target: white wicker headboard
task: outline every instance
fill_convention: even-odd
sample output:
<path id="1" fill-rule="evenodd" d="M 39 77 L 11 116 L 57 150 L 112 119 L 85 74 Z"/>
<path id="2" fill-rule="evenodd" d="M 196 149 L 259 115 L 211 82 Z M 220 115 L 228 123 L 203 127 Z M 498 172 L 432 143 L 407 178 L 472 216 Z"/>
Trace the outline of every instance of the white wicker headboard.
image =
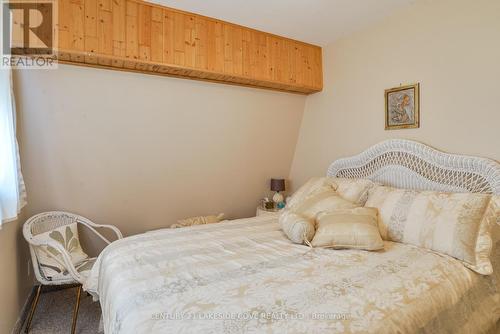
<path id="1" fill-rule="evenodd" d="M 420 143 L 408 140 L 392 139 L 375 145 L 358 155 L 337 160 L 330 165 L 327 175 L 332 176 L 351 178 L 367 178 L 380 183 L 391 186 L 410 189 L 431 190 L 455 192 L 468 192 L 500 194 L 500 164 L 496 161 L 484 158 L 444 153 Z"/>

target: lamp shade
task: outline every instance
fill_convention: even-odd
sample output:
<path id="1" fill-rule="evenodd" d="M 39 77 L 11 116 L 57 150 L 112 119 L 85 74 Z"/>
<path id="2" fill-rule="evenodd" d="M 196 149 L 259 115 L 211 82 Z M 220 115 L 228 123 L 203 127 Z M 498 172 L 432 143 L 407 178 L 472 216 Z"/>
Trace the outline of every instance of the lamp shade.
<path id="1" fill-rule="evenodd" d="M 277 191 L 277 192 L 286 190 L 285 189 L 285 180 L 283 179 L 271 179 L 271 184 L 270 182 L 271 190 L 272 191 Z"/>

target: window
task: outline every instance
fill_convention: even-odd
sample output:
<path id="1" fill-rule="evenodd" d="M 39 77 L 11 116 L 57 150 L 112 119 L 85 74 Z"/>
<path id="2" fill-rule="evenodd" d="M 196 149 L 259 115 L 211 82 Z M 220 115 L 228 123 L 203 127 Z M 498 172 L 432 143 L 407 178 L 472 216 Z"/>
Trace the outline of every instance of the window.
<path id="1" fill-rule="evenodd" d="M 0 228 L 3 223 L 16 219 L 20 210 L 26 203 L 26 195 L 20 167 L 18 149 L 16 137 L 15 114 L 15 104 L 12 85 L 12 73 L 10 69 L 0 69 Z"/>

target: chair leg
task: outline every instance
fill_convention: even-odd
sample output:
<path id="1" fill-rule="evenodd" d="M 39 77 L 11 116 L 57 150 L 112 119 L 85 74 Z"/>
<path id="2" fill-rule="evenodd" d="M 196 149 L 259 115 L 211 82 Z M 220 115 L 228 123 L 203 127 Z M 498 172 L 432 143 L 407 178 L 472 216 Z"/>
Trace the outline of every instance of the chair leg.
<path id="1" fill-rule="evenodd" d="M 74 308 L 72 324 L 71 334 L 74 334 L 75 332 L 77 321 L 80 303 L 80 299 L 81 295 L 82 287 L 80 284 L 78 287 L 77 294 L 77 298 L 76 303 Z"/>
<path id="2" fill-rule="evenodd" d="M 29 333 L 29 332 L 34 314 L 38 303 L 39 299 L 41 293 L 42 285 L 38 285 L 38 286 L 35 297 L 32 303 L 30 312 L 28 318 L 27 323 L 25 329 L 25 333 Z"/>

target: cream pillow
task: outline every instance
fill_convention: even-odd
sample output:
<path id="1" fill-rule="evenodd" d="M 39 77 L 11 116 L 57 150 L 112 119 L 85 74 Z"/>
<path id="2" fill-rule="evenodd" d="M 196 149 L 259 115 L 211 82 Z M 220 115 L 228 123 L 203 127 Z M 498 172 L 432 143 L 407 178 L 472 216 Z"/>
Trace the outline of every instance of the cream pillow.
<path id="1" fill-rule="evenodd" d="M 353 179 L 348 178 L 326 177 L 314 177 L 309 180 L 292 195 L 287 204 L 287 208 L 292 208 L 303 201 L 307 197 L 326 190 L 335 190 L 342 197 L 352 202 L 362 206 L 367 200 L 369 190 L 378 184 L 368 179 L 353 178 Z"/>
<path id="2" fill-rule="evenodd" d="M 376 208 L 361 207 L 350 209 L 342 209 L 329 212 L 323 212 L 318 214 L 316 221 L 316 232 L 311 243 L 313 247 L 347 248 L 369 250 L 377 250 L 382 249 L 384 245 L 378 229 L 378 213 Z"/>
<path id="3" fill-rule="evenodd" d="M 338 194 L 344 198 L 361 206 L 363 206 L 367 200 L 370 188 L 371 189 L 378 184 L 372 181 L 367 179 L 357 178 L 339 178 L 333 177 L 329 179 L 332 183 Z"/>
<path id="4" fill-rule="evenodd" d="M 469 268 L 481 274 L 492 274 L 491 262 L 489 258 L 492 246 L 491 228 L 500 215 L 499 202 L 499 197 L 485 194 L 469 193 L 452 193 L 399 189 L 382 186 L 377 186 L 370 192 L 366 206 L 379 208 L 379 228 L 383 239 L 411 244 L 449 255 L 460 260 Z"/>
<path id="5" fill-rule="evenodd" d="M 294 212 L 299 214 L 304 217 L 308 219 L 314 220 L 316 216 L 319 212 L 325 211 L 329 211 L 339 209 L 347 209 L 357 207 L 358 205 L 341 197 L 337 192 L 332 189 L 325 189 L 324 191 L 316 193 L 305 198 L 302 202 L 297 204 L 292 210 Z"/>
<path id="6" fill-rule="evenodd" d="M 309 242 L 314 236 L 315 232 L 314 221 L 306 218 L 289 210 L 285 210 L 279 217 L 279 222 L 281 227 L 283 231 L 288 237 L 292 242 L 300 244 Z"/>
<path id="7" fill-rule="evenodd" d="M 77 223 L 72 223 L 38 235 L 34 236 L 34 239 L 42 241 L 47 240 L 55 241 L 59 243 L 68 251 L 72 263 L 77 266 L 85 261 L 89 258 L 87 254 L 83 252 L 79 240 L 77 225 Z M 48 279 L 65 273 L 67 269 L 65 267 L 62 255 L 58 250 L 50 246 L 36 246 L 34 249 L 36 255 L 43 274 Z"/>
<path id="8" fill-rule="evenodd" d="M 290 198 L 287 202 L 286 206 L 287 210 L 293 208 L 302 202 L 308 197 L 320 192 L 328 190 L 335 190 L 336 186 L 330 178 L 324 177 L 315 177 L 310 179 L 295 192 Z"/>
<path id="9" fill-rule="evenodd" d="M 279 222 L 282 229 L 291 240 L 296 243 L 309 243 L 314 235 L 315 229 L 314 227 L 316 215 L 320 212 L 344 208 L 352 208 L 357 206 L 355 204 L 342 198 L 330 187 L 323 187 L 313 191 L 314 192 L 302 197 L 302 202 L 295 202 L 291 208 L 286 208 L 279 218 Z"/>

